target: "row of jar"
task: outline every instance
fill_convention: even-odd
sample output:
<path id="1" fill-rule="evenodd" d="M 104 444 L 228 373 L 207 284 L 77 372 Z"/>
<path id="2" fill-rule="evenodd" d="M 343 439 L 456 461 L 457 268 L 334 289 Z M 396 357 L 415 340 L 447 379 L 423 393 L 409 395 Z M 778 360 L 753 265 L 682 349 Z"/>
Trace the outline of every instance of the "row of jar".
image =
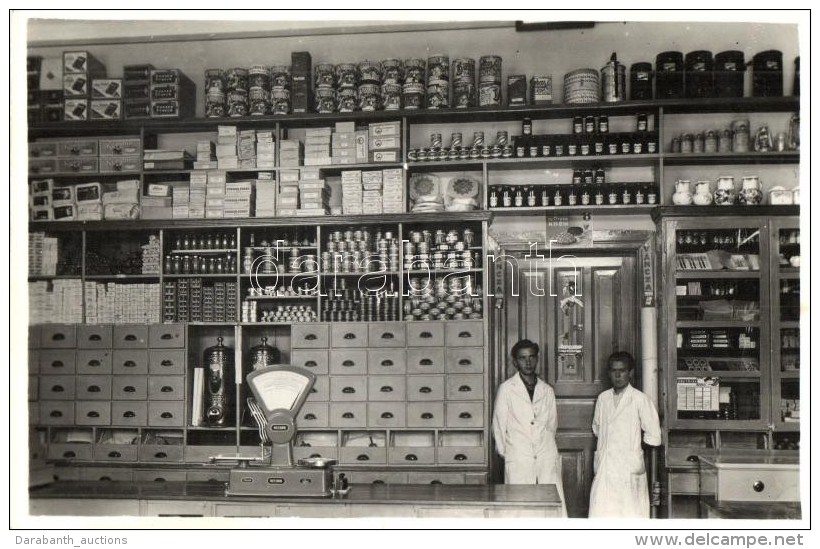
<path id="1" fill-rule="evenodd" d="M 738 191 L 733 176 L 719 176 L 716 182 L 705 180 L 698 181 L 693 185 L 691 180 L 677 180 L 675 184 L 675 192 L 672 196 L 672 203 L 676 205 L 688 205 L 692 204 L 701 206 L 716 205 L 760 205 L 763 201 L 763 195 L 760 178 L 756 176 L 742 176 L 741 187 Z"/>
<path id="2" fill-rule="evenodd" d="M 658 203 L 658 196 L 654 183 L 614 183 L 593 185 L 492 185 L 489 190 L 489 208 L 504 207 L 548 207 L 602 205 L 654 205 Z"/>

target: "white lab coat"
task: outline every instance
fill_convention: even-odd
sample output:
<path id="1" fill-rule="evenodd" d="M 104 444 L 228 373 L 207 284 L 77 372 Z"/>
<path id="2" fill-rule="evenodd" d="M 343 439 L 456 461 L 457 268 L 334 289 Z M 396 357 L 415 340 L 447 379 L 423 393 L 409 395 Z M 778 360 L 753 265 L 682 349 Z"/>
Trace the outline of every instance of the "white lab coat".
<path id="1" fill-rule="evenodd" d="M 658 415 L 655 406 L 646 394 L 628 385 L 625 389 L 616 408 L 613 389 L 605 390 L 597 399 L 592 426 L 593 432 L 598 438 L 594 462 L 595 475 L 591 489 L 589 517 L 626 517 L 649 518 L 649 495 L 641 439 L 642 430 L 644 442 L 655 447 L 661 444 L 661 432 Z"/>
<path id="2" fill-rule="evenodd" d="M 493 433 L 497 451 L 505 460 L 505 484 L 555 484 L 562 501 L 564 517 L 566 513 L 562 483 L 560 459 L 555 441 L 557 426 L 557 415 L 555 395 L 552 387 L 538 378 L 532 401 L 518 372 L 515 375 L 500 385 L 496 398 L 493 416 Z"/>

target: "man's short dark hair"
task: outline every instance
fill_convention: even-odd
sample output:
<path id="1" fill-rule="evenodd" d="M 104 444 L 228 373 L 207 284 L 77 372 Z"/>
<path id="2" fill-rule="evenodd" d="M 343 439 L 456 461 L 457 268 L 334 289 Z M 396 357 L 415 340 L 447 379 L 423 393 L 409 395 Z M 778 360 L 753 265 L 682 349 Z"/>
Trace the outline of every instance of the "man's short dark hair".
<path id="1" fill-rule="evenodd" d="M 625 351 L 617 351 L 612 353 L 607 360 L 607 369 L 609 369 L 613 363 L 617 362 L 621 362 L 625 364 L 630 371 L 634 370 L 636 366 L 636 362 L 634 357 L 629 352 Z"/>
<path id="2" fill-rule="evenodd" d="M 522 339 L 515 344 L 512 348 L 511 353 L 513 358 L 516 358 L 519 351 L 523 349 L 529 348 L 533 349 L 535 354 L 539 354 L 540 349 L 538 344 L 528 339 Z"/>

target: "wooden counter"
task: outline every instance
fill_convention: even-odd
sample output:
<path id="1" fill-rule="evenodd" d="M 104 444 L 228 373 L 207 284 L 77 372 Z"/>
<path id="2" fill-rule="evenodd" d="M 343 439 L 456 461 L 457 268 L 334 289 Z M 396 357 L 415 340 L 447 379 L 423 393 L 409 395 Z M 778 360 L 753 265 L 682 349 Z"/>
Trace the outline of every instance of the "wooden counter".
<path id="1" fill-rule="evenodd" d="M 301 517 L 322 518 L 383 517 L 430 517 L 507 518 L 516 517 L 539 518 L 561 517 L 561 503 L 555 485 L 352 485 L 348 495 L 340 498 L 278 498 L 224 495 L 224 484 L 200 482 L 103 482 L 62 481 L 30 490 L 30 515 L 109 516 L 125 515 L 142 516 Z"/>

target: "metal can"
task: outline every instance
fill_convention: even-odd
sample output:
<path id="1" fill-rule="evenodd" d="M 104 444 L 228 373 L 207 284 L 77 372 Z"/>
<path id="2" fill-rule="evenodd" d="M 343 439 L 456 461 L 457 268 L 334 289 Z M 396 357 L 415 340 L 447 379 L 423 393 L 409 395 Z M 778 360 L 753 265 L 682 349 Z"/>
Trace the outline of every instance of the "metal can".
<path id="1" fill-rule="evenodd" d="M 479 84 L 479 106 L 501 106 L 501 88 L 500 84 L 486 83 Z"/>
<path id="2" fill-rule="evenodd" d="M 475 84 L 476 79 L 476 63 L 474 59 L 468 58 L 460 58 L 453 61 L 453 78 L 454 82 L 462 82 Z"/>
<path id="3" fill-rule="evenodd" d="M 290 67 L 286 65 L 275 65 L 271 67 L 271 87 L 290 87 L 291 79 Z"/>
<path id="4" fill-rule="evenodd" d="M 448 56 L 444 55 L 434 55 L 429 57 L 428 56 L 427 67 L 427 79 L 428 83 L 432 83 L 436 81 L 449 81 L 450 65 Z"/>
<path id="5" fill-rule="evenodd" d="M 343 63 L 336 66 L 335 70 L 337 85 L 341 88 L 355 88 L 358 83 L 357 66 L 351 63 Z"/>
<path id="6" fill-rule="evenodd" d="M 449 107 L 449 82 L 445 80 L 433 80 L 428 83 L 426 97 L 427 103 L 427 107 L 431 109 L 441 108 L 445 108 Z"/>
<path id="7" fill-rule="evenodd" d="M 247 91 L 233 90 L 228 92 L 227 97 L 227 103 L 228 115 L 231 117 L 240 117 L 248 115 L 248 96 Z"/>
<path id="8" fill-rule="evenodd" d="M 442 146 L 442 138 L 441 133 L 431 133 L 430 138 L 430 149 L 440 149 Z"/>
<path id="9" fill-rule="evenodd" d="M 291 103 L 290 100 L 290 92 L 287 88 L 281 87 L 274 87 L 271 91 L 271 112 L 276 115 L 287 114 L 290 112 Z"/>
<path id="10" fill-rule="evenodd" d="M 359 78 L 360 84 L 372 83 L 377 85 L 381 83 L 382 69 L 380 62 L 364 60 L 358 64 Z"/>
<path id="11" fill-rule="evenodd" d="M 317 88 L 324 87 L 328 87 L 332 88 L 335 84 L 334 71 L 334 66 L 329 63 L 324 63 L 318 64 L 314 67 L 314 83 Z"/>
<path id="12" fill-rule="evenodd" d="M 343 88 L 338 91 L 338 112 L 353 112 L 357 110 L 358 104 L 356 89 L 354 88 Z"/>
<path id="13" fill-rule="evenodd" d="M 247 91 L 249 86 L 248 75 L 248 70 L 243 68 L 235 68 L 233 69 L 229 69 L 226 74 L 226 86 L 228 90 L 238 91 L 236 90 Z"/>
<path id="14" fill-rule="evenodd" d="M 359 109 L 366 112 L 373 112 L 379 109 L 381 101 L 379 85 L 370 83 L 360 85 L 358 89 L 359 97 Z"/>
<path id="15" fill-rule="evenodd" d="M 475 106 L 476 101 L 476 97 L 475 85 L 472 83 L 461 81 L 456 81 L 453 85 L 453 106 L 457 108 L 466 108 Z"/>
<path id="16" fill-rule="evenodd" d="M 264 65 L 254 65 L 248 69 L 249 84 L 249 88 L 263 88 L 266 90 L 270 90 L 270 69 Z"/>
<path id="17" fill-rule="evenodd" d="M 410 84 L 423 84 L 425 76 L 425 62 L 423 59 L 413 58 L 405 61 L 404 65 L 405 69 L 404 73 L 405 75 L 404 81 L 405 85 Z"/>
<path id="18" fill-rule="evenodd" d="M 267 89 L 260 87 L 251 87 L 248 94 L 249 106 L 250 115 L 262 115 L 267 114 L 270 108 L 270 94 Z"/>
<path id="19" fill-rule="evenodd" d="M 206 95 L 212 92 L 217 92 L 224 93 L 226 87 L 225 72 L 221 69 L 205 69 L 205 91 Z"/>
<path id="20" fill-rule="evenodd" d="M 473 138 L 473 145 L 472 143 L 473 148 L 479 148 L 484 146 L 484 131 L 475 131 Z"/>
<path id="21" fill-rule="evenodd" d="M 214 88 L 206 95 L 205 102 L 205 116 L 209 118 L 220 118 L 226 116 L 225 101 L 225 93 L 218 91 Z"/>
<path id="22" fill-rule="evenodd" d="M 316 106 L 316 112 L 321 113 L 331 113 L 335 110 L 337 103 L 336 91 L 331 87 L 319 87 L 314 90 Z"/>
<path id="23" fill-rule="evenodd" d="M 423 106 L 424 98 L 424 86 L 420 83 L 408 83 L 403 86 L 402 98 L 405 109 L 418 109 Z"/>
<path id="24" fill-rule="evenodd" d="M 501 56 L 489 55 L 480 57 L 479 62 L 479 83 L 501 84 L 502 68 L 502 60 Z"/>
<path id="25" fill-rule="evenodd" d="M 403 79 L 402 61 L 398 59 L 386 59 L 381 62 L 382 74 L 382 83 L 387 84 L 400 84 Z"/>
<path id="26" fill-rule="evenodd" d="M 402 104 L 402 90 L 401 85 L 394 83 L 384 83 L 381 87 L 381 99 L 384 110 L 397 110 L 401 108 Z"/>

